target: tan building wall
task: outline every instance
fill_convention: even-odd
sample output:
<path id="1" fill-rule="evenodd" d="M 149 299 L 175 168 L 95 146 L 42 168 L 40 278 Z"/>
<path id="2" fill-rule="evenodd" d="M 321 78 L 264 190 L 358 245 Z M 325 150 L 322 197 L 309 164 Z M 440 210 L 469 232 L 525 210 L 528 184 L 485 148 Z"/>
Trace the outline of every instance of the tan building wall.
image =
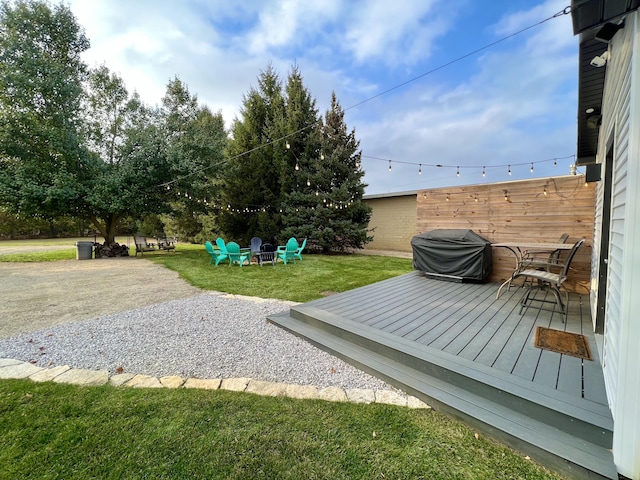
<path id="1" fill-rule="evenodd" d="M 417 222 L 417 196 L 415 191 L 404 194 L 396 194 L 392 196 L 372 196 L 363 198 L 364 203 L 372 207 L 372 215 L 369 224 L 369 230 L 373 230 L 370 234 L 375 239 L 365 246 L 365 250 L 378 250 L 412 252 L 411 239 L 416 234 Z"/>

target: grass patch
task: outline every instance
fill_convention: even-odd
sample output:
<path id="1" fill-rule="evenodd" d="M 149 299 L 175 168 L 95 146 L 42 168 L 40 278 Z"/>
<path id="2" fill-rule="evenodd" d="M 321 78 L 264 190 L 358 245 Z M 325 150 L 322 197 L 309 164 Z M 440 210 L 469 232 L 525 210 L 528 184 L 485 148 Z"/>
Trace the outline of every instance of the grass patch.
<path id="1" fill-rule="evenodd" d="M 342 292 L 400 275 L 412 271 L 412 259 L 363 255 L 325 255 L 303 254 L 303 260 L 285 265 L 279 261 L 275 265 L 267 264 L 261 267 L 253 264 L 240 267 L 236 265 L 230 267 L 227 263 L 209 265 L 209 256 L 203 246 L 180 244 L 175 254 L 163 252 L 145 253 L 145 257 L 179 273 L 181 277 L 194 286 L 207 290 L 215 290 L 229 293 L 304 302 L 323 297 L 323 292 Z"/>
<path id="2" fill-rule="evenodd" d="M 70 260 L 76 258 L 76 248 L 71 249 L 49 250 L 34 252 L 29 252 L 12 254 L 0 255 L 0 262 L 45 262 L 63 260 Z"/>
<path id="3" fill-rule="evenodd" d="M 115 388 L 110 386 L 88 388 L 51 383 L 36 383 L 26 380 L 2 380 L 0 384 L 0 469 L 3 478 L 131 479 L 136 478 L 173 479 L 193 478 L 212 479 L 351 479 L 358 478 L 465 479 L 559 479 L 506 447 L 480 437 L 476 439 L 472 430 L 460 423 L 436 412 L 373 404 L 367 405 L 267 397 L 222 391 Z"/>

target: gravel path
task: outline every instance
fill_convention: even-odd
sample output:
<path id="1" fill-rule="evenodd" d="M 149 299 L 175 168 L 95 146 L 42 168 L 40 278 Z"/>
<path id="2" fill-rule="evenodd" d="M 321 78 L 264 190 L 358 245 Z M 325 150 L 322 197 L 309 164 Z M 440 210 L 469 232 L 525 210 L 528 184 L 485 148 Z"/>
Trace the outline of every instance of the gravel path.
<path id="1" fill-rule="evenodd" d="M 0 266 L 0 287 L 7 295 L 3 293 L 4 327 L 0 331 L 0 358 L 11 358 L 31 362 L 44 367 L 67 365 L 75 368 L 106 369 L 111 374 L 126 372 L 162 376 L 175 375 L 198 378 L 224 378 L 247 377 L 259 380 L 325 387 L 389 389 L 384 382 L 364 373 L 266 321 L 266 316 L 286 310 L 291 304 L 287 302 L 229 295 L 213 292 L 204 293 L 187 285 L 172 272 L 144 260 L 108 260 L 53 262 L 23 269 Z M 123 285 L 121 275 L 129 279 L 135 264 L 136 275 L 144 276 L 147 268 L 148 288 L 169 293 L 178 286 L 177 298 L 150 305 L 131 308 L 137 297 L 128 280 Z M 76 279 L 79 274 L 88 275 L 92 269 L 114 273 L 99 280 L 100 285 L 116 289 L 109 295 L 121 300 L 96 307 L 97 299 L 82 294 L 83 282 Z M 47 278 L 48 290 L 43 297 L 41 290 L 30 288 L 31 296 L 40 298 L 32 302 L 21 289 L 9 287 Z M 65 315 L 63 321 L 51 316 L 49 310 L 57 306 Z M 69 313 L 64 304 L 73 305 L 75 313 Z M 91 314 L 83 313 L 90 305 L 93 310 Z M 144 295 L 143 303 L 155 295 Z"/>

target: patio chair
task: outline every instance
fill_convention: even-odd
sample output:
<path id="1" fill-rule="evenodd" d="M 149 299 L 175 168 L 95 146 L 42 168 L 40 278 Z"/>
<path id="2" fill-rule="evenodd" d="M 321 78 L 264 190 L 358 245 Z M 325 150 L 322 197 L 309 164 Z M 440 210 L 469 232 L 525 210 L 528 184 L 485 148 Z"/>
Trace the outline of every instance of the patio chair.
<path id="1" fill-rule="evenodd" d="M 220 237 L 219 236 L 216 240 L 216 244 L 218 248 L 223 254 L 227 255 L 227 249 L 225 241 Z"/>
<path id="2" fill-rule="evenodd" d="M 163 250 L 170 252 L 171 251 L 175 252 L 176 247 L 175 244 L 175 239 L 170 239 L 165 236 L 166 235 L 161 235 L 156 237 L 158 248 L 158 249 Z"/>
<path id="3" fill-rule="evenodd" d="M 518 266 L 518 270 L 523 270 L 533 268 L 538 269 L 542 268 L 548 270 L 554 265 L 559 264 L 560 255 L 561 251 L 557 250 L 550 253 L 549 251 L 527 251 L 523 253 L 521 262 Z M 563 244 L 566 243 L 569 238 L 569 234 L 566 233 L 562 234 L 557 243 Z"/>
<path id="4" fill-rule="evenodd" d="M 277 259 L 282 260 L 285 266 L 289 260 L 293 260 L 295 264 L 295 253 L 299 247 L 297 240 L 292 236 L 287 242 L 286 246 L 278 246 L 276 251 Z"/>
<path id="5" fill-rule="evenodd" d="M 143 256 L 145 251 L 146 252 L 156 251 L 156 245 L 153 243 L 149 243 L 144 235 L 134 235 L 134 241 L 136 249 L 135 257 L 139 252 Z"/>
<path id="6" fill-rule="evenodd" d="M 305 247 L 306 247 L 307 239 L 306 237 L 303 241 L 302 245 L 298 248 L 294 254 L 294 257 L 300 259 L 298 260 L 302 260 L 302 258 L 301 254 Z"/>
<path id="7" fill-rule="evenodd" d="M 260 266 L 262 266 L 264 262 L 270 262 L 275 265 L 276 258 L 276 254 L 275 249 L 272 244 L 268 243 L 263 243 L 260 248 L 260 253 L 258 259 Z"/>
<path id="8" fill-rule="evenodd" d="M 222 253 L 220 250 L 216 250 L 210 242 L 206 240 L 205 247 L 207 251 L 211 257 L 209 265 L 215 261 L 216 266 L 221 262 L 229 258 L 227 255 Z"/>
<path id="9" fill-rule="evenodd" d="M 250 251 L 251 257 L 256 256 L 261 252 L 262 239 L 258 237 L 252 237 L 250 243 Z"/>
<path id="10" fill-rule="evenodd" d="M 240 246 L 235 242 L 229 242 L 226 246 L 226 250 L 230 262 L 229 264 L 230 266 L 237 262 L 241 268 L 246 260 L 250 264 L 250 251 L 241 252 Z"/>
<path id="11" fill-rule="evenodd" d="M 560 290 L 567 278 L 571 262 L 580 247 L 586 239 L 582 238 L 575 243 L 563 264 L 558 263 L 550 265 L 552 267 L 561 267 L 560 273 L 554 273 L 548 270 L 532 269 L 525 269 L 515 274 L 514 278 L 521 277 L 525 279 L 525 283 L 531 280 L 531 285 L 522 299 L 521 304 L 520 314 L 522 314 L 524 309 L 533 306 L 531 302 L 539 302 L 540 306 L 534 306 L 534 308 L 543 309 L 544 303 L 552 303 L 560 307 L 560 311 L 566 318 L 568 302 L 568 292 L 564 288 L 565 302 L 563 303 L 561 292 Z M 539 291 L 548 291 L 552 293 L 556 301 L 535 298 L 535 294 Z"/>

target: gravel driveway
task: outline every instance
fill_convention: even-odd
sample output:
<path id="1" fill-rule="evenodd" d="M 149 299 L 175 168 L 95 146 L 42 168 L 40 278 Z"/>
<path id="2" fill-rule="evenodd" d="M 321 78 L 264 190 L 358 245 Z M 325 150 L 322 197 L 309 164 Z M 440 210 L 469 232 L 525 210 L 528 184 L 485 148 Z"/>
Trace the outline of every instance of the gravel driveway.
<path id="1" fill-rule="evenodd" d="M 259 380 L 325 387 L 388 389 L 386 383 L 357 369 L 266 321 L 265 316 L 288 309 L 290 302 L 243 297 L 203 291 L 189 285 L 174 272 L 140 258 L 124 257 L 35 263 L 0 263 L 0 358 L 13 358 L 45 367 L 68 365 L 75 368 L 104 369 L 112 374 L 122 372 L 162 376 L 174 375 L 199 378 L 230 378 L 247 377 Z"/>
<path id="2" fill-rule="evenodd" d="M 143 259 L 131 257 L 86 260 L 70 260 L 51 262 L 23 263 L 0 263 L 0 338 L 12 336 L 19 333 L 35 331 L 56 325 L 123 311 L 175 299 L 197 295 L 201 291 L 180 279 L 177 273 Z"/>

